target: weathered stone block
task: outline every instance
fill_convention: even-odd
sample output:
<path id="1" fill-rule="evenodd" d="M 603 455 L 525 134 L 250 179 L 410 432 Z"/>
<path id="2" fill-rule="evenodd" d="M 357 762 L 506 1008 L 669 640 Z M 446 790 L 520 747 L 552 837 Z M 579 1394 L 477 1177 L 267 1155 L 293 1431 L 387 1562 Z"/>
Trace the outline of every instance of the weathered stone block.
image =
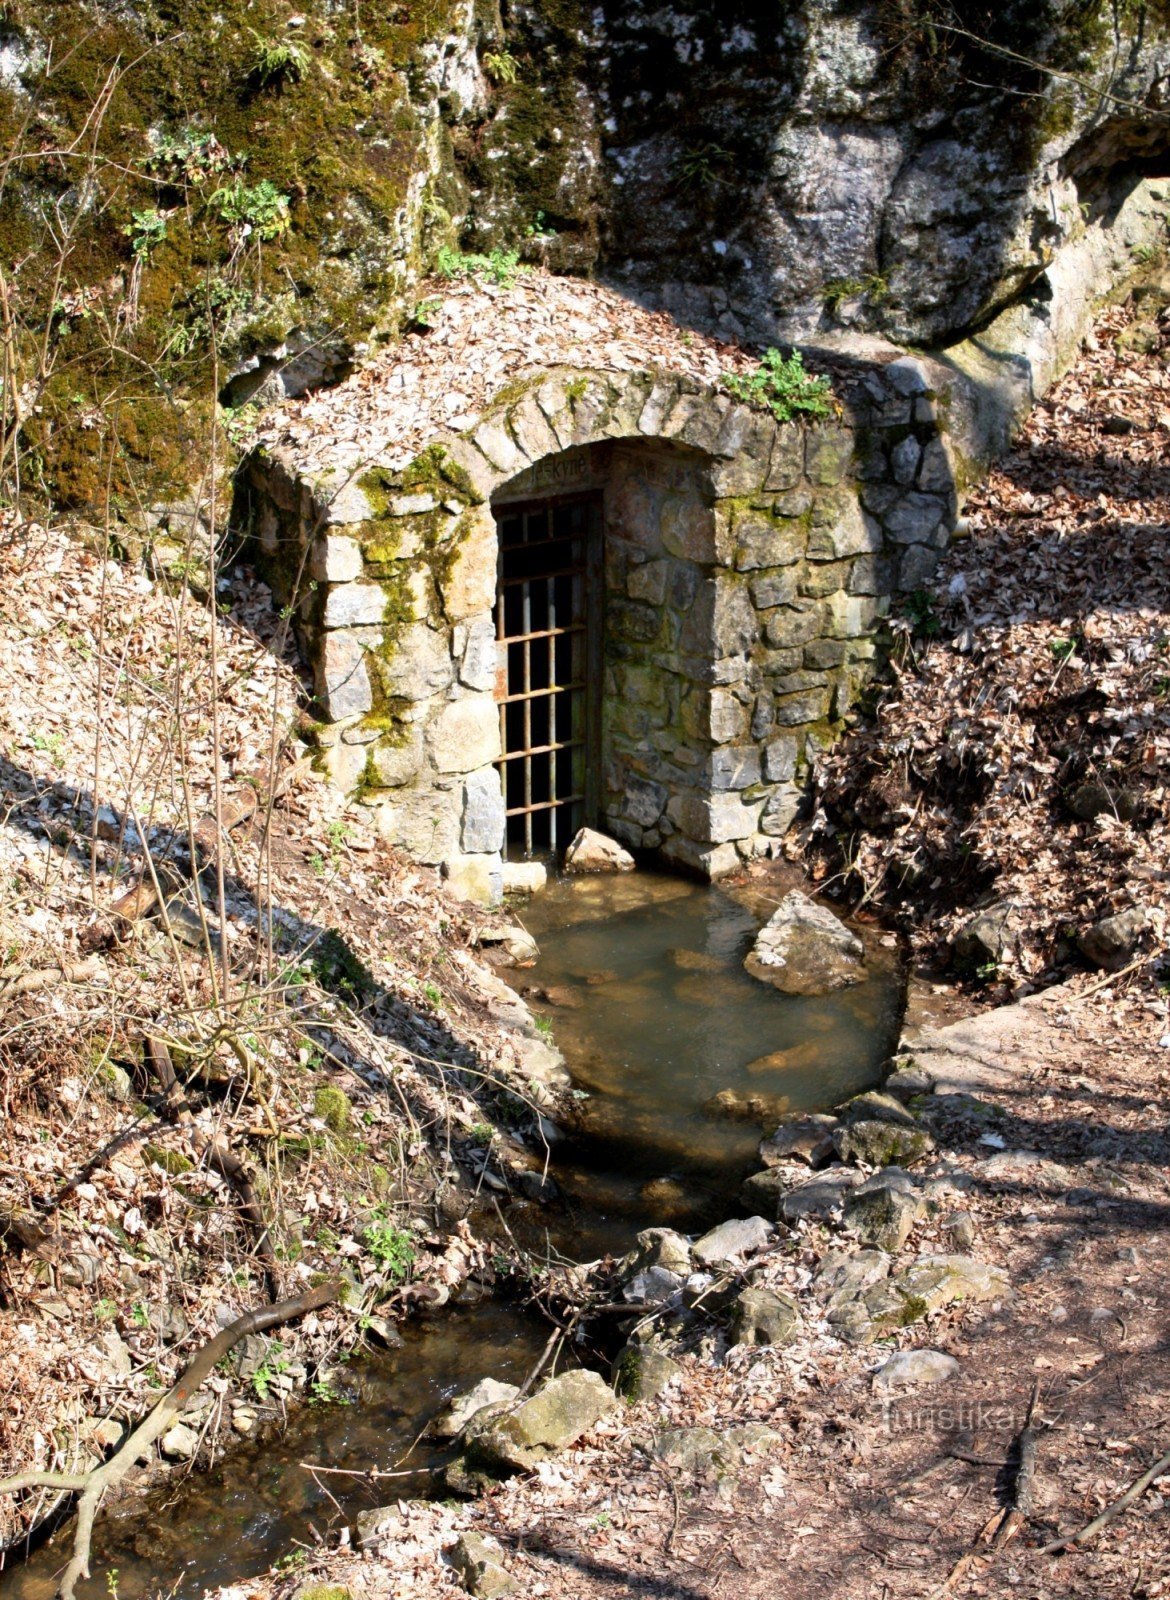
<path id="1" fill-rule="evenodd" d="M 789 604 L 796 598 L 798 575 L 796 568 L 790 567 L 780 571 L 767 573 L 749 580 L 749 589 L 754 605 L 762 611 Z"/>
<path id="2" fill-rule="evenodd" d="M 664 431 L 666 420 L 679 397 L 680 387 L 678 379 L 662 377 L 655 380 L 638 417 L 637 425 L 639 432 L 648 436 L 660 436 Z"/>
<path id="3" fill-rule="evenodd" d="M 392 640 L 380 645 L 376 670 L 387 698 L 420 701 L 448 688 L 454 680 L 455 671 L 450 652 L 448 635 L 431 628 L 422 622 L 396 629 Z"/>
<path id="4" fill-rule="evenodd" d="M 498 538 L 495 520 L 488 506 L 482 505 L 468 510 L 460 521 L 454 557 L 440 583 L 444 613 L 452 623 L 490 610 L 495 602 L 498 559 Z"/>
<path id="5" fill-rule="evenodd" d="M 394 518 L 410 517 L 429 514 L 437 509 L 438 503 L 434 496 L 426 492 L 397 496 L 391 499 L 388 507 L 389 515 Z"/>
<path id="6" fill-rule="evenodd" d="M 939 553 L 927 545 L 914 545 L 905 551 L 899 564 L 898 575 L 899 587 L 904 591 L 912 591 L 927 583 L 934 573 L 939 559 Z"/>
<path id="7" fill-rule="evenodd" d="M 364 714 L 373 707 L 372 690 L 366 664 L 366 648 L 361 638 L 350 633 L 339 632 L 323 635 L 315 653 L 315 692 L 326 718 L 331 721 Z"/>
<path id="8" fill-rule="evenodd" d="M 698 843 L 683 834 L 675 833 L 665 840 L 661 848 L 664 859 L 714 880 L 738 869 L 740 864 L 740 857 L 733 843 L 725 843 L 714 845 Z"/>
<path id="9" fill-rule="evenodd" d="M 488 854 L 500 851 L 504 843 L 506 827 L 505 804 L 498 772 L 493 768 L 485 768 L 470 774 L 465 783 L 461 835 L 461 844 L 464 852 L 470 854 Z"/>
<path id="10" fill-rule="evenodd" d="M 502 899 L 503 887 L 502 859 L 499 854 L 458 854 L 448 855 L 442 862 L 442 874 L 447 891 L 457 899 L 487 906 L 496 905 Z"/>
<path id="11" fill-rule="evenodd" d="M 682 494 L 669 494 L 663 498 L 660 513 L 661 544 L 671 555 L 701 564 L 712 564 L 716 559 L 716 532 L 714 510 L 693 496 Z"/>
<path id="12" fill-rule="evenodd" d="M 788 648 L 805 645 L 817 637 L 821 630 L 819 612 L 815 607 L 804 610 L 787 607 L 769 617 L 766 626 L 766 636 L 768 644 L 777 648 Z"/>
<path id="13" fill-rule="evenodd" d="M 744 738 L 747 732 L 749 720 L 749 708 L 729 689 L 713 689 L 708 697 L 702 697 L 706 712 L 706 726 L 696 730 L 718 743 L 733 743 Z"/>
<path id="14" fill-rule="evenodd" d="M 352 583 L 342 583 L 330 589 L 326 597 L 323 615 L 323 625 L 326 630 L 379 625 L 386 611 L 386 594 L 379 585 Z"/>
<path id="15" fill-rule="evenodd" d="M 530 393 L 510 409 L 509 418 L 511 431 L 521 451 L 533 462 L 559 451 L 562 447 L 535 395 Z"/>
<path id="16" fill-rule="evenodd" d="M 749 494 L 763 486 L 769 474 L 776 425 L 770 416 L 760 413 L 749 413 L 751 420 L 745 432 L 742 445 L 730 459 L 716 461 L 711 470 L 711 483 L 718 496 L 735 496 Z M 722 429 L 720 439 L 725 435 Z"/>
<path id="17" fill-rule="evenodd" d="M 761 832 L 772 837 L 782 836 L 788 829 L 798 813 L 801 797 L 799 789 L 794 784 L 783 784 L 775 790 L 766 802 L 760 817 L 759 826 Z"/>
<path id="18" fill-rule="evenodd" d="M 662 784 L 628 773 L 625 778 L 622 810 L 628 820 L 643 828 L 650 828 L 656 825 L 669 799 L 669 790 Z"/>
<path id="19" fill-rule="evenodd" d="M 835 561 L 809 566 L 804 576 L 800 587 L 803 594 L 810 597 L 823 598 L 845 588 L 850 576 L 851 563 L 847 561 Z"/>
<path id="20" fill-rule="evenodd" d="M 913 357 L 905 356 L 899 358 L 885 367 L 883 375 L 886 381 L 899 395 L 910 398 L 929 393 L 930 385 L 926 372 L 921 363 Z"/>
<path id="21" fill-rule="evenodd" d="M 486 458 L 471 439 L 455 434 L 442 435 L 441 444 L 454 469 L 465 476 L 473 501 L 487 501 L 499 482 L 500 472 Z"/>
<path id="22" fill-rule="evenodd" d="M 882 516 L 882 523 L 891 539 L 900 544 L 926 543 L 943 520 L 946 509 L 946 501 L 939 497 L 912 491 L 904 495 Z"/>
<path id="23" fill-rule="evenodd" d="M 498 420 L 488 419 L 479 424 L 472 436 L 477 447 L 489 462 L 503 473 L 512 476 L 524 469 L 529 463 L 528 458 L 518 447 L 504 426 Z"/>
<path id="24" fill-rule="evenodd" d="M 467 624 L 462 649 L 460 653 L 459 681 L 467 687 L 482 691 L 494 690 L 498 666 L 498 649 L 495 624 L 490 616 L 478 618 Z"/>
<path id="25" fill-rule="evenodd" d="M 723 843 L 750 837 L 755 830 L 760 810 L 759 804 L 745 804 L 736 792 L 702 795 L 689 794 L 677 797 L 669 803 L 668 814 L 690 838 L 700 843 Z"/>
<path id="26" fill-rule="evenodd" d="M 361 473 L 351 476 L 340 474 L 323 477 L 310 486 L 313 507 L 312 517 L 326 525 L 341 525 L 361 523 L 371 519 L 377 514 L 370 500 L 357 481 Z"/>
<path id="27" fill-rule="evenodd" d="M 400 724 L 391 734 L 382 736 L 372 754 L 372 760 L 379 784 L 385 787 L 399 787 L 412 781 L 418 773 L 423 760 L 423 731 L 420 723 Z"/>
<path id="28" fill-rule="evenodd" d="M 763 777 L 770 782 L 790 782 L 795 775 L 798 753 L 798 743 L 794 737 L 786 735 L 772 740 L 763 748 Z"/>
<path id="29" fill-rule="evenodd" d="M 750 511 L 737 516 L 733 525 L 733 537 L 735 545 L 735 566 L 742 571 L 790 565 L 799 561 L 804 553 L 807 537 L 806 529 L 799 520 L 785 519 L 777 520 L 762 512 Z"/>
<path id="30" fill-rule="evenodd" d="M 498 710 L 493 700 L 485 695 L 469 695 L 448 703 L 434 720 L 428 731 L 428 744 L 436 769 L 442 773 L 469 773 L 496 760 L 500 754 L 500 730 Z"/>
<path id="31" fill-rule="evenodd" d="M 852 429 L 832 426 L 818 426 L 809 430 L 806 443 L 805 458 L 807 476 L 815 483 L 825 486 L 831 486 L 841 482 L 853 456 L 855 440 Z"/>
<path id="32" fill-rule="evenodd" d="M 768 473 L 763 487 L 770 491 L 788 490 L 800 483 L 804 473 L 805 441 L 803 428 L 796 424 L 788 423 L 777 427 L 773 442 Z"/>
<path id="33" fill-rule="evenodd" d="M 916 439 L 912 435 L 908 435 L 892 448 L 890 459 L 894 481 L 903 486 L 913 485 L 922 457 L 922 451 Z"/>
<path id="34" fill-rule="evenodd" d="M 384 835 L 427 864 L 437 864 L 460 853 L 459 842 L 463 795 L 461 782 L 421 781 L 417 787 L 397 791 L 384 824 Z"/>
<path id="35" fill-rule="evenodd" d="M 662 626 L 663 614 L 653 606 L 618 600 L 609 606 L 607 614 L 608 630 L 613 638 L 633 643 L 648 643 L 656 639 Z"/>
<path id="36" fill-rule="evenodd" d="M 841 640 L 822 639 L 815 641 L 804 649 L 804 667 L 816 671 L 822 671 L 842 665 L 846 658 L 846 644 Z"/>
<path id="37" fill-rule="evenodd" d="M 645 562 L 630 569 L 626 582 L 626 591 L 631 599 L 647 602 L 652 605 L 661 605 L 665 598 L 668 574 L 670 565 L 666 560 L 658 559 Z"/>
<path id="38" fill-rule="evenodd" d="M 361 576 L 363 565 L 362 549 L 356 540 L 342 535 L 328 534 L 316 540 L 313 545 L 309 564 L 310 576 L 318 582 L 339 583 L 348 583 Z"/>
<path id="39" fill-rule="evenodd" d="M 712 751 L 707 762 L 707 778 L 713 790 L 720 791 L 743 791 L 761 780 L 761 756 L 757 745 L 743 746 L 725 746 Z"/>
<path id="40" fill-rule="evenodd" d="M 820 720 L 828 714 L 830 696 L 827 688 L 793 694 L 776 700 L 776 723 L 786 726 L 795 726 Z"/>
<path id="41" fill-rule="evenodd" d="M 879 552 L 883 544 L 882 528 L 878 521 L 864 511 L 856 499 L 851 498 L 835 512 L 833 520 L 826 525 L 812 528 L 808 541 L 808 557 L 812 560 L 832 560 Z"/>
<path id="42" fill-rule="evenodd" d="M 918 478 L 920 488 L 926 492 L 948 495 L 954 491 L 956 486 L 953 456 L 948 442 L 943 437 L 935 437 L 924 446 Z"/>

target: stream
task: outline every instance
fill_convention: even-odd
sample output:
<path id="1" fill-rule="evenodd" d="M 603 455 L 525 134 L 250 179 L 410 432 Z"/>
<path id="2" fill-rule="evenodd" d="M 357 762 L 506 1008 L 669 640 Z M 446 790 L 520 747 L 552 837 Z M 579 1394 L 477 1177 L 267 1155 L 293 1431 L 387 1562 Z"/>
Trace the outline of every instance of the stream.
<path id="1" fill-rule="evenodd" d="M 655 1224 L 699 1232 L 729 1214 L 741 1179 L 760 1165 L 754 1154 L 763 1129 L 786 1112 L 824 1108 L 875 1084 L 893 1043 L 903 987 L 896 951 L 869 941 L 867 982 L 819 998 L 790 997 L 746 975 L 742 960 L 785 889 L 768 882 L 728 890 L 646 871 L 630 875 L 556 880 L 522 912 L 542 951 L 536 967 L 509 975 L 537 1014 L 548 1016 L 573 1077 L 577 1114 L 553 1150 L 550 1170 L 563 1197 L 548 1208 L 517 1202 L 508 1208 L 509 1223 L 523 1243 L 583 1261 L 628 1250 L 638 1229 Z M 81 1600 L 100 1600 L 113 1568 L 119 1600 L 164 1593 L 185 1600 L 265 1570 L 298 1542 L 308 1544 L 365 1508 L 427 1493 L 431 1469 L 451 1453 L 418 1436 L 445 1401 L 486 1375 L 522 1382 L 546 1341 L 547 1326 L 513 1306 L 490 1297 L 403 1326 L 400 1348 L 362 1355 L 345 1369 L 345 1404 L 296 1405 L 282 1437 L 237 1445 L 212 1471 L 178 1477 L 129 1517 L 108 1519 L 94 1540 L 93 1580 L 78 1587 Z M 2 1600 L 50 1600 L 71 1532 L 68 1523 L 55 1540 L 0 1577 Z M 394 1477 L 364 1478 L 371 1467 Z"/>

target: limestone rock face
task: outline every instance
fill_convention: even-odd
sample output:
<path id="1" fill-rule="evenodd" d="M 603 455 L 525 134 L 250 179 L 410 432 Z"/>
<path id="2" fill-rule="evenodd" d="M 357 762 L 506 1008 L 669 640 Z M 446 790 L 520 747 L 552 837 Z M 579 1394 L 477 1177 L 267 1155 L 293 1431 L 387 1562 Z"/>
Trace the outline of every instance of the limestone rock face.
<path id="1" fill-rule="evenodd" d="M 830 911 L 796 889 L 788 894 L 760 933 L 744 964 L 749 973 L 790 994 L 819 995 L 863 981 L 865 976 L 863 943 Z"/>

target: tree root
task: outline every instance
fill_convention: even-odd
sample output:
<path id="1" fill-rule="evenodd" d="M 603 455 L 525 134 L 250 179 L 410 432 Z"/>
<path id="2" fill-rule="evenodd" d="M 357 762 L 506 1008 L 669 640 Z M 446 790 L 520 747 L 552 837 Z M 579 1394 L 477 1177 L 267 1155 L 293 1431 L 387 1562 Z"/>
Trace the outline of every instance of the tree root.
<path id="1" fill-rule="evenodd" d="M 72 1555 L 56 1591 L 58 1600 L 74 1600 L 76 1584 L 90 1576 L 89 1562 L 95 1516 L 105 1494 L 120 1483 L 187 1406 L 191 1398 L 220 1361 L 243 1338 L 289 1322 L 338 1299 L 340 1282 L 332 1279 L 288 1300 L 246 1312 L 204 1346 L 172 1387 L 129 1435 L 106 1462 L 86 1473 L 72 1474 L 30 1471 L 0 1481 L 0 1493 L 16 1493 L 24 1489 L 42 1488 L 79 1493 Z"/>

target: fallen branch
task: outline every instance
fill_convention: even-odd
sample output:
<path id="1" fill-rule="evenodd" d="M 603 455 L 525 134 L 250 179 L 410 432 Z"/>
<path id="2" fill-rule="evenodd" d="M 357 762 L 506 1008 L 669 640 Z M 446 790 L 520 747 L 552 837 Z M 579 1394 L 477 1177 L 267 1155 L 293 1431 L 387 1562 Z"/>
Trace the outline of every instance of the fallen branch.
<path id="1" fill-rule="evenodd" d="M 32 1488 L 46 1488 L 79 1493 L 72 1556 L 62 1575 L 56 1594 L 59 1600 L 74 1600 L 76 1583 L 90 1577 L 89 1562 L 95 1516 L 105 1494 L 120 1483 L 181 1414 L 201 1385 L 219 1363 L 242 1338 L 285 1324 L 338 1299 L 341 1284 L 333 1279 L 278 1304 L 260 1307 L 244 1314 L 206 1343 L 173 1386 L 129 1435 L 105 1463 L 83 1474 L 25 1472 L 0 1482 L 0 1493 L 13 1493 Z"/>
<path id="2" fill-rule="evenodd" d="M 1155 1479 L 1170 1470 L 1170 1451 L 1143 1473 L 1120 1498 L 1110 1504 L 1097 1518 L 1075 1533 L 1050 1543 L 1042 1548 L 1042 1554 L 1056 1554 L 1075 1545 L 1079 1546 L 1091 1539 L 1104 1527 L 1136 1501 Z"/>
<path id="3" fill-rule="evenodd" d="M 0 999 L 7 1001 L 23 994 L 62 984 L 75 984 L 98 981 L 104 974 L 101 960 L 95 955 L 79 962 L 65 962 L 46 968 L 27 971 L 0 982 Z"/>
<path id="4" fill-rule="evenodd" d="M 1038 1381 L 1033 1387 L 1023 1426 L 1016 1440 L 1017 1466 L 1012 1489 L 1012 1500 L 995 1534 L 993 1549 L 998 1551 L 1015 1536 L 1031 1515 L 1040 1427 L 1034 1422 L 1039 1395 Z"/>
<path id="5" fill-rule="evenodd" d="M 1116 972 L 1110 972 L 1073 997 L 1074 1001 L 1080 1002 L 1109 987 L 1120 980 L 1134 973 L 1155 960 L 1166 952 L 1167 946 L 1161 945 L 1156 949 L 1141 956 Z"/>

